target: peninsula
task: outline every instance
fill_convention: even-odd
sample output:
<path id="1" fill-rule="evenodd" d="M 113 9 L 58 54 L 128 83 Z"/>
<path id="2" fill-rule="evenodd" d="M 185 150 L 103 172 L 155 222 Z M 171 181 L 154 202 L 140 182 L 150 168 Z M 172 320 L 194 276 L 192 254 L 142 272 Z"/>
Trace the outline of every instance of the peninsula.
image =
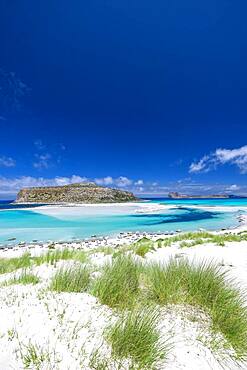
<path id="1" fill-rule="evenodd" d="M 48 204 L 81 203 L 116 203 L 134 201 L 138 200 L 133 193 L 126 191 L 99 186 L 92 182 L 84 182 L 62 186 L 50 187 L 37 187 L 25 188 L 19 191 L 17 195 L 16 203 L 38 203 L 36 204 L 44 203 Z"/>
<path id="2" fill-rule="evenodd" d="M 168 195 L 169 198 L 174 199 L 215 199 L 228 199 L 232 197 L 231 195 L 225 194 L 221 194 L 197 195 L 189 195 L 181 194 L 177 192 L 170 192 Z"/>

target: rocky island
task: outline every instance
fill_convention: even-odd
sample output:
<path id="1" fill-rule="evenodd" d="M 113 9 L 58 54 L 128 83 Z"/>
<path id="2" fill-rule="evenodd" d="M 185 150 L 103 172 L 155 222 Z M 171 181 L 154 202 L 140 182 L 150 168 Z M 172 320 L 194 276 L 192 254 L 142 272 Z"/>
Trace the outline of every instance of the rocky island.
<path id="1" fill-rule="evenodd" d="M 49 204 L 82 203 L 115 203 L 135 201 L 139 200 L 133 195 L 133 193 L 126 191 L 99 186 L 92 182 L 82 182 L 84 183 L 79 183 L 62 186 L 48 187 L 37 187 L 25 188 L 19 191 L 17 195 L 16 203 L 34 203 L 38 204 L 42 203 Z"/>
<path id="2" fill-rule="evenodd" d="M 227 194 L 221 194 L 197 195 L 189 195 L 181 194 L 177 192 L 170 192 L 168 195 L 169 198 L 174 199 L 227 199 L 232 198 L 232 196 Z"/>

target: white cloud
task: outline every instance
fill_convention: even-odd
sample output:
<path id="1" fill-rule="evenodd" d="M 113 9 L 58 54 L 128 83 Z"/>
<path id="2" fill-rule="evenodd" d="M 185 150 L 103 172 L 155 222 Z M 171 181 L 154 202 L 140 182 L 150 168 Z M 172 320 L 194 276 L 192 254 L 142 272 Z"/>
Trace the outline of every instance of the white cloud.
<path id="1" fill-rule="evenodd" d="M 215 153 L 216 155 L 222 163 L 225 163 L 233 160 L 237 160 L 242 158 L 246 158 L 247 154 L 247 145 L 240 148 L 236 149 L 229 150 L 231 149 L 217 149 Z"/>
<path id="2" fill-rule="evenodd" d="M 89 178 L 76 175 L 72 175 L 71 177 L 58 176 L 54 178 L 50 178 L 25 176 L 20 177 L 16 178 L 12 178 L 0 177 L 0 194 L 5 195 L 14 195 L 22 188 L 28 187 L 45 186 L 60 186 L 74 183 L 78 183 L 82 182 L 91 181 Z M 126 178 L 128 177 L 121 176 L 117 178 L 113 178 L 110 176 L 100 179 L 93 179 L 99 185 L 103 185 L 107 186 L 112 185 L 112 186 L 128 188 L 133 182 L 133 180 Z"/>
<path id="3" fill-rule="evenodd" d="M 139 186 L 140 186 L 144 184 L 144 183 L 142 179 L 140 179 L 133 184 Z"/>
<path id="4" fill-rule="evenodd" d="M 78 183 L 82 182 L 91 181 L 89 178 L 76 175 L 72 175 L 71 177 L 66 177 L 58 176 L 54 178 L 50 178 L 25 176 L 20 177 L 16 178 L 12 178 L 0 177 L 0 195 L 14 195 L 22 188 L 28 187 L 47 186 L 60 186 L 74 183 Z M 107 186 L 112 185 L 118 187 L 123 187 L 125 188 L 129 186 L 133 183 L 133 180 L 129 179 L 126 177 L 121 176 L 117 178 L 113 178 L 110 176 L 100 179 L 93 179 L 99 185 L 103 185 Z"/>
<path id="5" fill-rule="evenodd" d="M 133 180 L 126 177 L 122 176 L 115 178 L 114 178 L 110 176 L 106 176 L 108 177 L 100 178 L 95 178 L 94 181 L 96 184 L 104 186 L 108 186 L 110 185 L 120 187 L 127 187 L 133 184 Z"/>
<path id="6" fill-rule="evenodd" d="M 35 155 L 36 159 L 36 162 L 33 163 L 33 166 L 38 169 L 46 169 L 50 167 L 51 167 L 52 163 L 51 162 L 51 158 L 52 158 L 50 154 L 48 153 L 44 154 L 40 154 L 42 155 L 37 154 Z"/>
<path id="7" fill-rule="evenodd" d="M 137 188 L 137 191 L 141 193 L 145 191 L 144 187 L 141 187 L 141 186 Z"/>
<path id="8" fill-rule="evenodd" d="M 70 177 L 57 177 L 53 180 L 52 179 L 49 181 L 53 181 L 55 183 L 55 185 L 61 186 L 70 184 L 77 183 L 85 182 L 89 181 L 86 177 L 76 176 L 78 175 L 73 175 Z"/>
<path id="9" fill-rule="evenodd" d="M 241 189 L 240 186 L 239 186 L 235 184 L 231 185 L 225 189 L 227 190 L 225 191 L 236 191 Z"/>
<path id="10" fill-rule="evenodd" d="M 0 194 L 5 195 L 15 195 L 20 189 L 28 187 L 45 186 L 57 186 L 70 184 L 75 183 L 88 181 L 87 177 L 82 177 L 75 175 L 69 177 L 65 177 L 45 178 L 41 177 L 37 178 L 28 176 L 24 176 L 10 179 L 11 178 L 0 177 Z"/>
<path id="11" fill-rule="evenodd" d="M 13 158 L 9 157 L 2 156 L 1 158 L 0 156 L 0 167 L 15 167 L 16 163 L 16 162 Z"/>
<path id="12" fill-rule="evenodd" d="M 192 173 L 209 171 L 209 166 L 208 162 L 210 159 L 210 157 L 208 156 L 203 156 L 202 159 L 197 162 L 192 163 L 190 166 L 189 172 Z"/>
<path id="13" fill-rule="evenodd" d="M 94 180 L 96 184 L 105 186 L 110 185 L 112 185 L 114 181 L 112 177 L 110 176 L 106 176 L 108 177 L 101 178 L 97 178 Z"/>
<path id="14" fill-rule="evenodd" d="M 176 191 L 187 194 L 216 194 L 228 192 L 236 194 L 247 194 L 247 186 L 241 186 L 234 184 L 205 184 L 184 180 L 162 185 L 155 183 L 145 183 L 142 185 L 135 185 L 139 180 L 132 180 L 122 176 L 117 178 L 107 177 L 98 180 L 98 184 L 107 186 L 106 182 L 109 183 L 111 178 L 113 183 L 107 185 L 110 186 L 124 188 L 135 193 L 136 194 L 141 196 L 145 194 L 149 194 L 155 196 L 167 196 L 168 192 L 172 191 Z M 72 175 L 71 177 L 59 176 L 51 178 L 24 176 L 16 178 L 12 178 L 0 177 L 0 194 L 1 198 L 8 199 L 14 198 L 16 194 L 21 188 L 41 186 L 58 186 L 89 181 L 92 181 L 89 178 L 76 175 Z M 104 185 L 102 179 L 108 179 L 104 181 Z M 124 182 L 125 186 L 122 185 Z"/>
<path id="15" fill-rule="evenodd" d="M 217 149 L 212 153 L 201 158 L 198 162 L 194 162 L 190 165 L 189 170 L 190 174 L 191 173 L 209 172 L 211 170 L 216 169 L 219 165 L 223 165 L 227 164 L 236 165 L 239 169 L 241 174 L 247 174 L 247 145 L 236 149 L 223 149 L 221 148 Z"/>
<path id="16" fill-rule="evenodd" d="M 122 176 L 119 177 L 114 180 L 114 183 L 119 187 L 125 187 L 130 186 L 133 182 L 134 181 L 126 177 Z"/>

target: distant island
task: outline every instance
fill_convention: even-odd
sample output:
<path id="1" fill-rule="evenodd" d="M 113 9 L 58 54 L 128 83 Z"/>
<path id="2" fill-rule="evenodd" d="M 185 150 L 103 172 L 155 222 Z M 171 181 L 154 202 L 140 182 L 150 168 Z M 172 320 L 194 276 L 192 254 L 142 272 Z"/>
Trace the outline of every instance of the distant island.
<path id="1" fill-rule="evenodd" d="M 168 195 L 169 198 L 174 199 L 214 199 L 212 198 L 219 199 L 229 199 L 234 197 L 234 196 L 226 194 L 218 194 L 200 195 L 189 195 L 181 194 L 177 192 L 170 192 Z"/>
<path id="2" fill-rule="evenodd" d="M 82 182 L 84 183 L 79 183 L 62 186 L 50 187 L 37 187 L 25 188 L 19 191 L 17 195 L 16 203 L 34 203 L 39 204 L 43 203 L 47 204 L 82 203 L 115 203 L 135 201 L 139 200 L 133 195 L 133 193 L 126 191 L 99 186 L 92 182 Z"/>

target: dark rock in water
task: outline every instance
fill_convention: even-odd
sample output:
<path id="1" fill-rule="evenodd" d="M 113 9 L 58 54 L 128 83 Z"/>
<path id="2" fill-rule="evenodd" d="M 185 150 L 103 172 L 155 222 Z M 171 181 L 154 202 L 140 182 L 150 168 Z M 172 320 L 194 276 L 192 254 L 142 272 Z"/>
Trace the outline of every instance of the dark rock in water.
<path id="1" fill-rule="evenodd" d="M 38 203 L 55 204 L 78 203 L 113 203 L 135 201 L 139 200 L 131 192 L 99 186 L 94 183 L 88 183 L 80 183 L 62 186 L 52 187 L 41 187 L 25 188 L 19 191 L 17 196 L 16 203 Z"/>
<path id="2" fill-rule="evenodd" d="M 48 249 L 55 249 L 55 243 L 52 243 L 48 245 Z"/>

